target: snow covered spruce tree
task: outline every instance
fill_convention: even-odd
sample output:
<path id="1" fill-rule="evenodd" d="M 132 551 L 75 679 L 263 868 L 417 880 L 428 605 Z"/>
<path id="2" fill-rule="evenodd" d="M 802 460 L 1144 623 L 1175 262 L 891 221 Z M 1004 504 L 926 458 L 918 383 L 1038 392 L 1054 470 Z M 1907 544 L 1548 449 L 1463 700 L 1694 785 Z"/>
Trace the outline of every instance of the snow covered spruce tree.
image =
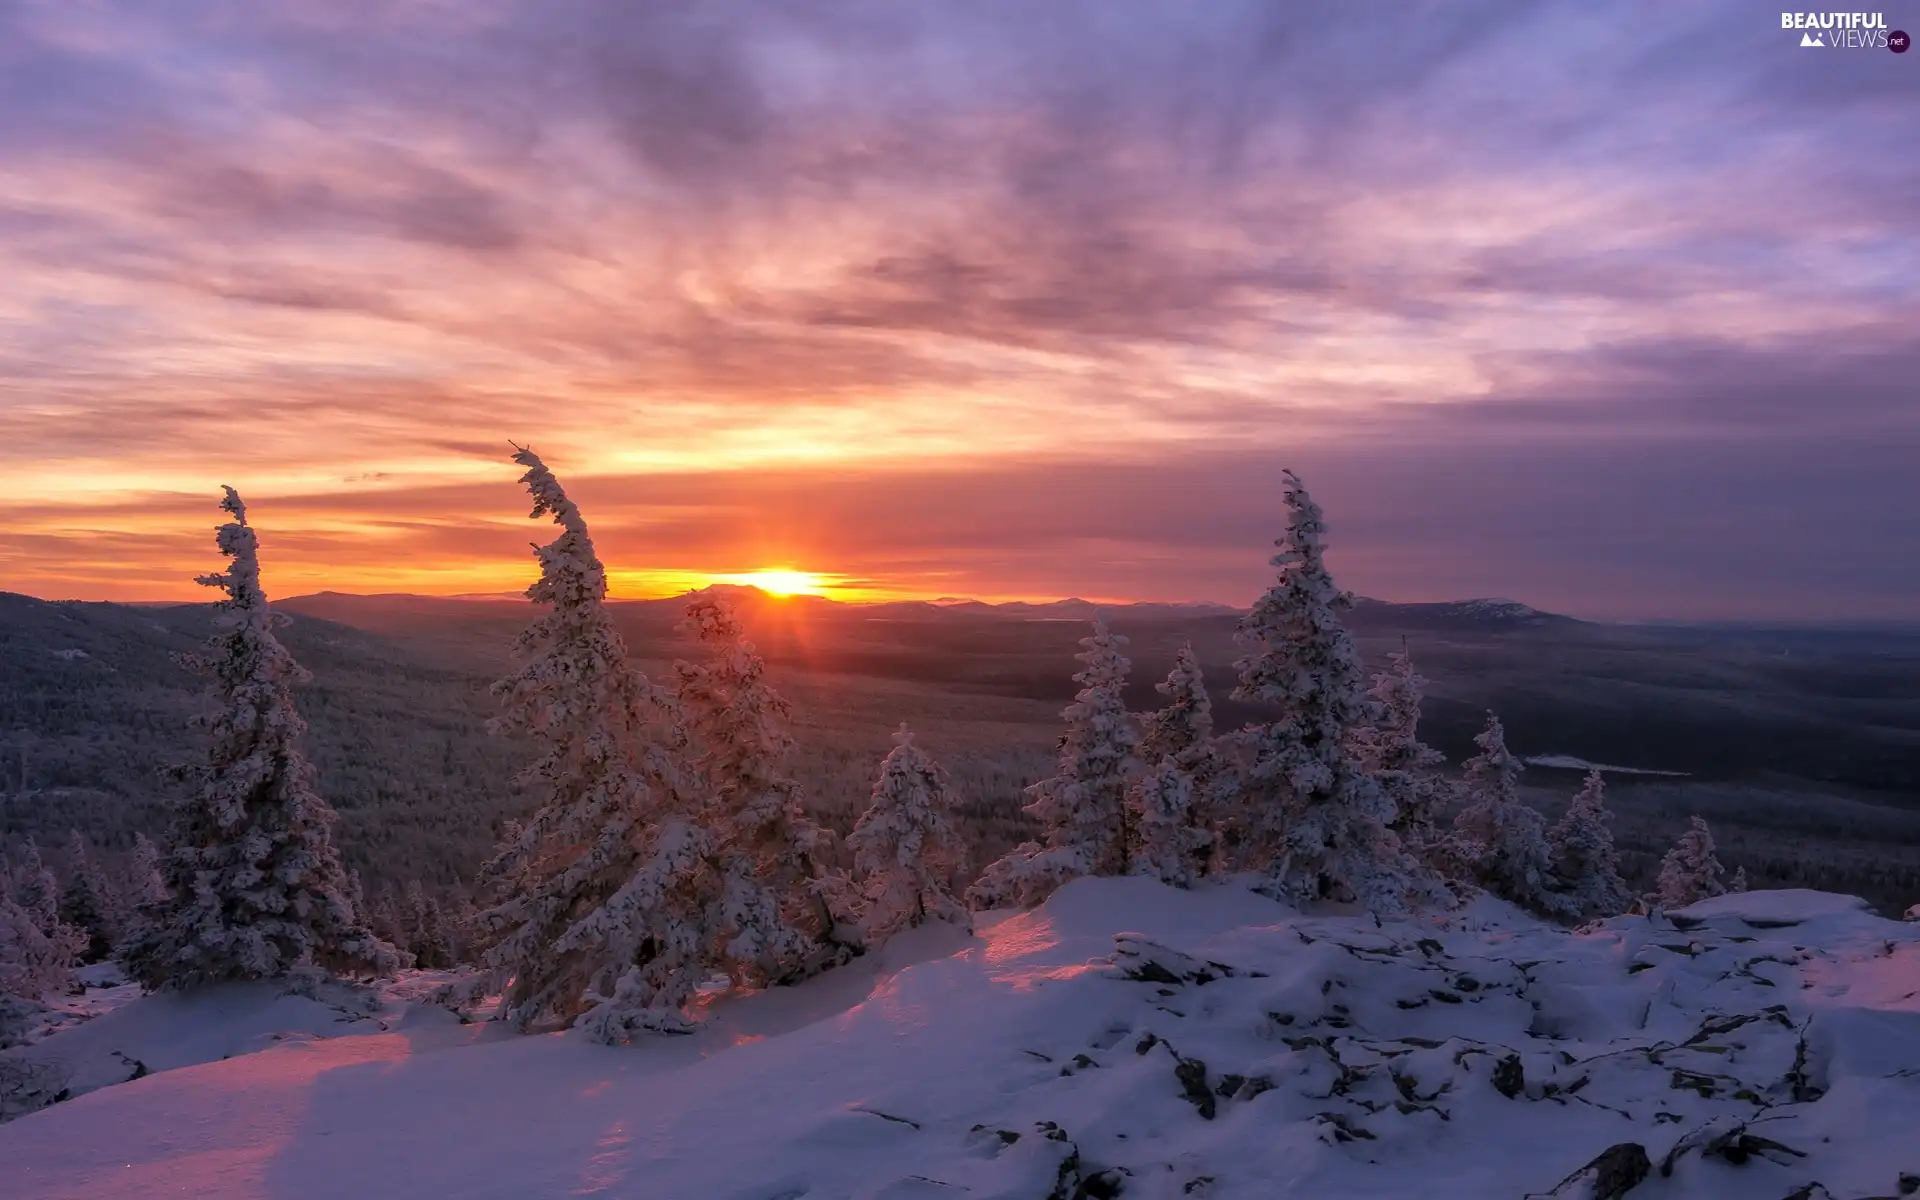
<path id="1" fill-rule="evenodd" d="M 1190 643 L 1182 643 L 1168 677 L 1154 687 L 1169 703 L 1141 720 L 1140 757 L 1145 767 L 1127 794 L 1135 843 L 1131 869 L 1177 886 L 1187 886 L 1208 870 L 1213 839 L 1207 801 L 1217 773 L 1212 736 L 1212 709 L 1200 668 Z"/>
<path id="2" fill-rule="evenodd" d="M 1043 823 L 1044 842 L 1026 842 L 989 866 L 967 895 L 976 908 L 1037 904 L 1065 881 L 1085 875 L 1127 875 L 1134 840 L 1126 792 L 1138 771 L 1138 734 L 1124 705 L 1123 691 L 1130 662 L 1121 651 L 1128 640 L 1109 631 L 1103 619 L 1095 618 L 1093 634 L 1081 640 L 1083 669 L 1073 677 L 1083 687 L 1063 713 L 1068 726 L 1060 738 L 1059 773 L 1026 789 L 1032 800 L 1024 809 Z"/>
<path id="3" fill-rule="evenodd" d="M 1288 526 L 1271 561 L 1278 578 L 1242 621 L 1236 638 L 1244 650 L 1234 699 L 1278 707 L 1275 719 L 1237 734 L 1240 755 L 1220 813 L 1229 868 L 1265 871 L 1273 893 L 1295 900 L 1330 898 L 1361 901 L 1377 912 L 1397 912 L 1411 900 L 1437 898 L 1437 886 L 1422 874 L 1389 827 L 1396 814 L 1388 792 L 1365 771 L 1350 749 L 1354 730 L 1372 721 L 1374 711 L 1363 690 L 1361 659 L 1339 616 L 1353 600 L 1335 585 L 1324 561 L 1324 516 L 1296 474 L 1284 473 Z"/>
<path id="4" fill-rule="evenodd" d="M 756 986 L 797 980 L 852 957 L 862 949 L 851 882 L 830 867 L 836 849 L 834 836 L 807 816 L 787 764 L 794 744 L 786 729 L 791 708 L 765 679 L 764 663 L 729 604 L 709 591 L 691 600 L 681 630 L 695 636 L 708 654 L 703 663 L 678 662 L 676 697 L 689 739 L 694 771 L 726 888 L 725 968 L 736 983 Z"/>
<path id="5" fill-rule="evenodd" d="M 17 904 L 32 917 L 40 928 L 50 931 L 58 921 L 59 886 L 53 872 L 47 867 L 36 842 L 28 838 L 21 853 L 20 860 L 10 871 L 11 881 L 9 892 Z"/>
<path id="6" fill-rule="evenodd" d="M 6 1048 L 21 1036 L 24 1024 L 39 1009 L 46 994 L 63 992 L 72 984 L 72 971 L 87 943 L 85 935 L 75 927 L 56 922 L 50 927 L 43 927 L 32 912 L 20 905 L 12 896 L 0 890 L 0 1049 Z"/>
<path id="7" fill-rule="evenodd" d="M 1491 711 L 1485 728 L 1474 740 L 1482 752 L 1464 764 L 1464 784 L 1469 800 L 1454 822 L 1450 854 L 1472 881 L 1496 895 L 1531 911 L 1548 915 L 1562 910 L 1551 886 L 1551 858 L 1542 814 L 1519 799 L 1516 781 L 1524 767 L 1505 745 L 1503 725 Z"/>
<path id="8" fill-rule="evenodd" d="M 123 892 L 129 909 L 134 911 L 161 905 L 167 896 L 160 851 L 143 831 L 135 834 L 135 843 L 130 862 L 129 872 Z"/>
<path id="9" fill-rule="evenodd" d="M 1560 906 L 1567 916 L 1579 920 L 1618 915 L 1627 911 L 1635 898 L 1619 873 L 1619 861 L 1609 826 L 1611 814 L 1604 806 L 1605 785 L 1599 769 L 1591 769 L 1580 791 L 1573 798 L 1565 815 L 1550 831 L 1549 840 L 1553 875 L 1557 881 Z"/>
<path id="10" fill-rule="evenodd" d="M 406 944 L 419 968 L 438 969 L 453 966 L 457 960 L 453 938 L 438 900 L 428 894 L 418 881 L 411 881 L 406 890 L 408 914 Z"/>
<path id="11" fill-rule="evenodd" d="M 371 927 L 370 911 L 362 877 L 357 868 L 349 868 L 346 873 L 346 896 L 350 905 L 358 918 Z"/>
<path id="12" fill-rule="evenodd" d="M 1451 790 L 1446 781 L 1432 772 L 1445 761 L 1444 756 L 1418 739 L 1418 725 L 1426 680 L 1415 671 L 1409 652 L 1404 648 L 1390 654 L 1387 668 L 1375 674 L 1369 696 L 1376 706 L 1377 720 L 1353 728 L 1350 748 L 1362 770 L 1375 777 L 1386 791 L 1397 813 L 1389 825 L 1409 852 L 1423 859 L 1432 855 L 1440 838 L 1440 817 Z"/>
<path id="13" fill-rule="evenodd" d="M 329 832 L 336 814 L 313 789 L 313 770 L 295 744 L 305 727 L 293 704 L 292 687 L 310 679 L 272 632 L 284 619 L 271 611 L 261 586 L 256 536 L 239 495 L 229 486 L 221 507 L 234 519 L 218 528 L 218 547 L 231 561 L 226 571 L 196 580 L 226 594 L 217 607 L 216 632 L 199 654 L 180 657 L 181 664 L 211 679 L 217 711 L 202 722 L 212 739 L 206 763 L 177 773 L 194 791 L 178 808 L 168 837 L 164 875 L 169 895 L 147 908 L 124 956 L 130 973 L 148 989 L 308 974 L 316 969 L 338 975 L 377 975 L 393 971 L 404 958 L 360 924 L 346 897 L 346 878 Z"/>
<path id="14" fill-rule="evenodd" d="M 60 891 L 60 920 L 81 930 L 88 940 L 83 959 L 90 962 L 104 960 L 112 953 L 120 931 L 120 899 L 101 869 L 95 852 L 78 829 L 69 833 L 67 874 Z"/>
<path id="15" fill-rule="evenodd" d="M 1717 858 L 1715 844 L 1707 823 L 1700 815 L 1690 817 L 1690 827 L 1663 859 L 1658 876 L 1654 900 L 1663 908 L 1683 907 L 1697 901 L 1725 894 L 1727 889 L 1723 882 L 1724 868 Z"/>
<path id="16" fill-rule="evenodd" d="M 970 915 L 951 893 L 952 876 L 963 865 L 964 849 L 948 818 L 947 778 L 936 763 L 915 743 L 904 722 L 894 736 L 894 749 L 884 758 L 869 806 L 847 839 L 865 905 L 864 929 L 868 945 L 878 947 L 900 930 L 940 919 L 971 929 Z"/>
<path id="17" fill-rule="evenodd" d="M 1212 835 L 1195 823 L 1196 789 L 1194 778 L 1171 759 L 1164 759 L 1144 769 L 1127 792 L 1131 823 L 1137 842 L 1130 861 L 1132 873 L 1150 876 L 1177 887 L 1188 887 L 1203 873 Z"/>
<path id="18" fill-rule="evenodd" d="M 65 991 L 72 983 L 72 970 L 79 962 L 88 940 L 80 929 L 62 922 L 45 901 L 53 895 L 53 880 L 30 841 L 22 862 L 13 865 L 0 857 L 0 1049 L 6 1048 L 22 1035 L 26 1020 L 40 1008 L 46 994 Z"/>
<path id="19" fill-rule="evenodd" d="M 501 849 L 481 872 L 497 901 L 474 917 L 480 972 L 447 994 L 456 1003 L 500 993 L 499 1017 L 520 1027 L 580 1025 L 593 1040 L 615 1043 L 644 1030 L 683 1031 L 691 1027 L 681 1011 L 710 974 L 711 915 L 720 890 L 708 860 L 714 839 L 688 808 L 675 755 L 685 738 L 672 699 L 629 665 L 624 642 L 604 604 L 606 577 L 583 516 L 552 473 L 530 449 L 514 454 L 534 503 L 532 517 L 551 516 L 561 533 L 534 551 L 542 573 L 526 594 L 546 611 L 516 640 L 517 669 L 492 688 L 504 710 L 490 725 L 495 734 L 528 734 L 540 751 L 518 782 L 542 794 L 543 805 L 529 820 L 509 827 Z"/>
<path id="20" fill-rule="evenodd" d="M 125 876 L 121 880 L 119 890 L 123 901 L 121 926 L 114 952 L 116 958 L 124 958 L 133 941 L 142 935 L 150 923 L 150 914 L 166 911 L 168 894 L 163 872 L 163 862 L 160 850 L 144 832 L 138 832 Z"/>

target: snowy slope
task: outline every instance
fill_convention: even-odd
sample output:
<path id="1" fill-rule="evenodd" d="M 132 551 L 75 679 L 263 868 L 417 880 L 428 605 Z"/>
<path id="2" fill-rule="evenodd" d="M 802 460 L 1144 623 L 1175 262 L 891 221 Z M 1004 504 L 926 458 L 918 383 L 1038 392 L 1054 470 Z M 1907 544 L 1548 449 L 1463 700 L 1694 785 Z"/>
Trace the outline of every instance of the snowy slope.
<path id="1" fill-rule="evenodd" d="M 254 1053 L 288 1041 L 328 1039 L 388 1031 L 400 1025 L 453 1025 L 441 1041 L 471 1041 L 479 1034 L 459 1028 L 453 1015 L 411 1003 L 447 972 L 409 972 L 388 994 L 376 995 L 342 985 L 324 985 L 301 994 L 267 982 L 231 984 L 190 996 L 169 993 L 140 998 L 138 985 L 119 982 L 118 972 L 97 964 L 82 974 L 109 975 L 118 985 L 59 1000 L 53 1012 L 57 1031 L 5 1056 L 60 1064 L 68 1092 L 78 1095 L 152 1074 Z"/>
<path id="2" fill-rule="evenodd" d="M 1920 927 L 1876 918 L 1846 898 L 1792 891 L 1719 898 L 1659 921 L 1622 917 L 1574 934 L 1552 929 L 1489 902 L 1439 923 L 1375 925 L 1369 917 L 1302 916 L 1233 888 L 1182 894 L 1143 880 L 1073 882 L 1037 911 L 983 918 L 977 938 L 924 930 L 871 962 L 792 990 L 720 1002 L 702 1034 L 626 1048 L 593 1047 L 569 1035 L 501 1039 L 416 1009 L 383 1031 L 295 1041 L 106 1088 L 0 1127 L 1 1193 L 22 1198 L 176 1194 L 276 1198 L 587 1195 L 685 1200 L 1042 1200 L 1047 1197 L 1512 1197 L 1548 1192 L 1606 1148 L 1636 1143 L 1652 1170 L 1629 1197 L 1776 1200 L 1817 1179 L 1838 1199 L 1899 1194 L 1901 1173 L 1920 1170 Z M 1611 1154 L 1608 1169 L 1640 1172 L 1636 1150 Z M 179 1012 L 144 1017 L 157 1028 L 194 1019 Z M 138 1019 L 143 1000 L 97 1022 Z M 1591 1195 L 1577 1179 L 1558 1196 Z"/>

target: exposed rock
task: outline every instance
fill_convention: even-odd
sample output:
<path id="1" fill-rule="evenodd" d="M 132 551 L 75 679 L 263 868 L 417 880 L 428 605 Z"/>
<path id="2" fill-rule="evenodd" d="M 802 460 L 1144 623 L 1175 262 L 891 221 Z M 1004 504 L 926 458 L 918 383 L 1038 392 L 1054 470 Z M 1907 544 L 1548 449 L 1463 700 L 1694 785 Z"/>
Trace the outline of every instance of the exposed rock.
<path id="1" fill-rule="evenodd" d="M 1751 1132 L 1747 1123 L 1728 1116 L 1721 1116 L 1704 1123 L 1683 1135 L 1664 1157 L 1660 1165 L 1660 1172 L 1663 1177 L 1671 1176 L 1677 1162 L 1688 1153 L 1697 1152 L 1703 1157 L 1715 1157 L 1735 1166 L 1743 1165 L 1755 1157 L 1763 1157 L 1778 1164 L 1790 1164 L 1793 1160 L 1806 1157 L 1805 1153 Z"/>
<path id="2" fill-rule="evenodd" d="M 1525 1088 L 1524 1067 L 1518 1054 L 1509 1054 L 1498 1061 L 1492 1072 L 1492 1084 L 1499 1092 L 1510 1099 L 1521 1096 Z"/>
<path id="3" fill-rule="evenodd" d="M 1174 985 L 1185 984 L 1203 985 L 1221 979 L 1246 975 L 1257 978 L 1265 976 L 1260 972 L 1244 972 L 1227 964 L 1200 959 L 1157 943 L 1137 934 L 1123 933 L 1115 936 L 1115 965 L 1122 977 L 1132 980 Z"/>
<path id="4" fill-rule="evenodd" d="M 1644 1147 L 1640 1143 L 1626 1142 L 1608 1147 L 1588 1163 L 1564 1179 L 1550 1192 L 1531 1194 L 1528 1200 L 1620 1200 L 1647 1178 L 1653 1167 Z"/>
<path id="5" fill-rule="evenodd" d="M 1207 1068 L 1204 1062 L 1196 1059 L 1180 1058 L 1176 1063 L 1175 1074 L 1182 1087 L 1184 1096 L 1194 1105 L 1203 1119 L 1213 1120 L 1217 1110 L 1215 1097 L 1208 1085 Z"/>

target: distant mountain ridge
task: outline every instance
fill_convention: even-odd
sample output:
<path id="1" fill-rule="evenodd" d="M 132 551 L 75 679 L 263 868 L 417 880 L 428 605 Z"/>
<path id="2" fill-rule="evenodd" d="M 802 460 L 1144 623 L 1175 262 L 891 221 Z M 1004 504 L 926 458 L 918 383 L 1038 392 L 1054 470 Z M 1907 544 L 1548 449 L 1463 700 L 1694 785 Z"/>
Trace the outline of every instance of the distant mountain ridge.
<path id="1" fill-rule="evenodd" d="M 1485 630 L 1567 628 L 1596 624 L 1562 614 L 1543 611 L 1512 600 L 1488 598 L 1441 602 L 1399 603 L 1356 597 L 1354 615 L 1361 622 L 1371 619 L 1402 626 L 1425 628 L 1472 628 Z"/>
<path id="2" fill-rule="evenodd" d="M 1846 853 L 1832 873 L 1793 878 L 1895 900 L 1915 862 L 1904 813 L 1920 813 L 1920 636 L 1821 632 L 1761 633 L 1589 623 L 1493 598 L 1426 605 L 1360 600 L 1346 620 L 1369 665 L 1407 645 L 1429 683 L 1421 736 L 1457 763 L 1469 755 L 1489 708 L 1500 712 L 1516 754 L 1687 773 L 1683 776 L 1619 776 L 1642 787 L 1750 785 L 1781 793 L 1819 791 L 1819 836 Z M 487 687 L 509 669 L 513 644 L 537 612 L 526 600 L 329 594 L 293 598 L 277 606 L 296 617 L 281 636 L 315 680 L 299 694 L 308 752 L 342 818 L 338 836 L 370 876 L 463 880 L 490 849 L 498 821 L 522 812 L 509 784 L 523 750 L 485 732 L 496 707 Z M 812 794 L 848 804 L 866 797 L 881 745 L 858 741 L 867 728 L 908 718 L 949 743 L 981 837 L 1018 838 L 1023 791 L 1050 756 L 1060 708 L 1074 696 L 1074 655 L 1095 606 L 1082 599 L 1040 604 L 841 603 L 739 590 L 747 626 L 771 669 L 802 698 L 810 722 L 802 766 Z M 0 592 L 0 838 L 33 836 L 57 846 L 72 827 L 121 852 L 135 829 L 159 830 L 168 793 L 160 769 L 205 752 L 188 719 L 204 708 L 204 683 L 172 661 L 173 652 L 195 650 L 211 628 L 212 606 L 52 602 Z M 1182 643 L 1191 643 L 1205 673 L 1220 730 L 1265 718 L 1261 707 L 1232 698 L 1240 615 L 1224 606 L 1122 605 L 1108 616 L 1130 640 L 1129 708 L 1145 713 L 1163 702 L 1154 690 Z M 679 597 L 610 606 L 635 662 L 657 678 L 687 651 Z M 1773 807 L 1732 826 L 1792 857 Z M 1533 781 L 1549 788 L 1567 763 L 1542 763 Z M 1836 788 L 1861 790 L 1840 825 Z"/>
<path id="3" fill-rule="evenodd" d="M 1029 620 L 1091 620 L 1100 613 L 1152 618 L 1238 617 L 1248 610 L 1211 601 L 1102 603 L 1074 597 L 1051 601 L 991 601 L 947 596 L 933 600 L 845 601 L 814 595 L 775 596 L 750 585 L 715 584 L 710 590 L 730 596 L 743 607 L 777 606 L 793 610 L 855 614 L 882 619 L 936 619 L 951 616 Z M 1512 600 L 1487 598 L 1439 602 L 1399 603 L 1357 596 L 1353 613 L 1358 624 L 1416 628 L 1455 628 L 1485 630 L 1574 627 L 1593 624 L 1566 615 L 1546 612 Z M 461 613 L 472 614 L 480 605 L 525 603 L 514 593 L 426 596 L 403 593 L 360 594 L 325 591 L 276 601 L 274 607 L 349 624 L 356 609 L 404 607 L 419 611 L 439 605 L 457 605 Z M 609 601 L 610 606 L 625 609 L 671 609 L 677 612 L 694 592 L 674 596 Z"/>

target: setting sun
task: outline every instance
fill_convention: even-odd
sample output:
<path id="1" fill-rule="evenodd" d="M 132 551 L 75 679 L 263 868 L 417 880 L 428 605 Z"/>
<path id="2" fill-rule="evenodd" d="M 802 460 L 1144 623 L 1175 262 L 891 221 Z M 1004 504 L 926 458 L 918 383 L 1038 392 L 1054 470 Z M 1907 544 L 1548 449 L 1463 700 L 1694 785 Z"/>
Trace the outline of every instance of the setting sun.
<path id="1" fill-rule="evenodd" d="M 803 595 L 825 596 L 829 585 L 822 576 L 812 573 L 783 568 L 772 568 L 739 574 L 714 576 L 715 582 L 755 587 L 770 594 L 782 596 Z"/>

